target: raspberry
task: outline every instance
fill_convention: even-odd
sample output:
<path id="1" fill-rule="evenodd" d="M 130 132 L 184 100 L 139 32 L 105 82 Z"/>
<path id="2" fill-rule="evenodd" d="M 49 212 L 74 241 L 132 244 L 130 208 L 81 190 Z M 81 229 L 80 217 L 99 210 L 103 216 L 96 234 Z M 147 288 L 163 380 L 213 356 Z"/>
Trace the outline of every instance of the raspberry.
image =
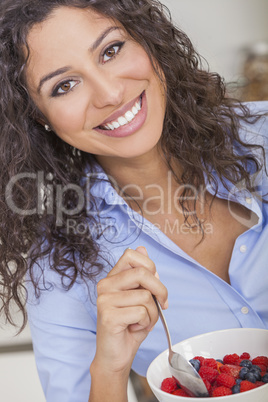
<path id="1" fill-rule="evenodd" d="M 215 359 L 209 358 L 207 358 L 203 360 L 202 365 L 202 366 L 206 366 L 211 367 L 214 369 L 217 369 L 218 365 L 217 367 L 217 361 Z"/>
<path id="2" fill-rule="evenodd" d="M 199 375 L 200 375 L 202 379 L 207 379 L 211 384 L 216 379 L 219 374 L 217 370 L 210 367 L 205 366 L 201 366 L 200 370 L 199 371 Z"/>
<path id="3" fill-rule="evenodd" d="M 209 393 L 210 393 L 211 389 L 212 391 L 212 386 L 210 382 L 206 379 L 203 379 L 203 381 Z"/>
<path id="4" fill-rule="evenodd" d="M 252 364 L 255 365 L 262 365 L 266 366 L 267 369 L 268 367 L 268 357 L 264 356 L 258 356 L 252 360 Z"/>
<path id="5" fill-rule="evenodd" d="M 240 392 L 243 392 L 256 388 L 256 385 L 253 383 L 249 381 L 245 380 L 243 380 L 240 385 Z"/>
<path id="6" fill-rule="evenodd" d="M 227 365 L 227 364 L 219 367 L 219 369 L 220 373 L 224 373 L 229 375 L 235 378 L 238 378 L 240 373 L 241 367 L 233 365 Z"/>
<path id="7" fill-rule="evenodd" d="M 205 359 L 204 357 L 200 356 L 196 356 L 192 359 L 199 360 L 201 364 L 202 366 L 202 364 Z"/>
<path id="8" fill-rule="evenodd" d="M 232 388 L 236 383 L 235 378 L 227 374 L 221 373 L 223 374 L 219 374 L 216 380 L 218 385 L 224 386 L 228 388 Z"/>
<path id="9" fill-rule="evenodd" d="M 163 380 L 161 386 L 161 390 L 168 393 L 172 393 L 174 391 L 178 388 L 176 381 L 173 377 L 168 377 Z"/>
<path id="10" fill-rule="evenodd" d="M 256 381 L 255 386 L 256 387 L 257 387 L 261 386 L 265 384 L 263 381 Z"/>
<path id="11" fill-rule="evenodd" d="M 250 358 L 250 354 L 246 352 L 245 352 L 241 354 L 240 357 L 241 360 L 249 360 Z"/>
<path id="12" fill-rule="evenodd" d="M 182 389 L 179 388 L 177 389 L 171 393 L 173 394 L 171 395 L 174 395 L 186 397 L 191 397 Z"/>
<path id="13" fill-rule="evenodd" d="M 230 395 L 232 394 L 232 390 L 229 388 L 222 386 L 215 388 L 212 393 L 212 397 L 219 397 L 223 396 Z"/>
<path id="14" fill-rule="evenodd" d="M 238 354 L 234 353 L 234 354 L 225 355 L 223 359 L 224 364 L 239 365 L 240 361 L 240 356 L 239 358 Z"/>
<path id="15" fill-rule="evenodd" d="M 259 364 L 258 367 L 260 367 L 261 371 L 261 376 L 264 376 L 266 373 L 266 366 L 261 364 Z"/>

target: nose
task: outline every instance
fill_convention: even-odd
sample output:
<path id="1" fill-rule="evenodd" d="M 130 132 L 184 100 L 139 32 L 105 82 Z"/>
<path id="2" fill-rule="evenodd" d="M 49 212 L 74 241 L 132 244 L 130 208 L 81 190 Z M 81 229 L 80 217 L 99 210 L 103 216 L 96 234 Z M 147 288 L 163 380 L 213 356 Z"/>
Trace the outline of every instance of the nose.
<path id="1" fill-rule="evenodd" d="M 97 72 L 95 73 L 91 83 L 92 103 L 95 107 L 99 109 L 103 108 L 107 106 L 117 106 L 121 104 L 123 99 L 123 85 L 118 78 L 112 75 L 108 74 L 106 70 L 105 72 Z"/>

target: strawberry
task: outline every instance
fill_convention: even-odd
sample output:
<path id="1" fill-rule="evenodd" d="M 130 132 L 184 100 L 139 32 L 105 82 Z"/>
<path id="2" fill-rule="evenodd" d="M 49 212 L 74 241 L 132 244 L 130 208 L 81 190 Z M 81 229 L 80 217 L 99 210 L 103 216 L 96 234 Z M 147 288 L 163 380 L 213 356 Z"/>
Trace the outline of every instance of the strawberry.
<path id="1" fill-rule="evenodd" d="M 232 388 L 236 383 L 236 382 L 235 378 L 227 374 L 223 373 L 222 373 L 220 374 L 219 374 L 216 380 L 217 384 L 221 386 L 224 386 L 228 388 Z"/>
<path id="2" fill-rule="evenodd" d="M 229 388 L 222 386 L 215 388 L 212 393 L 212 397 L 219 397 L 223 396 L 230 395 L 232 394 L 232 390 Z"/>
<path id="3" fill-rule="evenodd" d="M 259 364 L 266 366 L 267 369 L 268 367 L 268 357 L 264 356 L 258 356 L 252 360 L 252 364 L 255 365 L 261 365 Z"/>
<path id="4" fill-rule="evenodd" d="M 239 358 L 238 354 L 234 353 L 234 354 L 225 355 L 223 359 L 224 364 L 226 364 L 239 365 L 240 361 L 240 356 Z"/>
<path id="5" fill-rule="evenodd" d="M 249 381 L 245 380 L 243 380 L 240 385 L 240 392 L 243 392 L 256 388 L 256 385 L 253 383 Z"/>
<path id="6" fill-rule="evenodd" d="M 177 389 L 171 393 L 173 394 L 171 395 L 175 395 L 185 397 L 191 397 L 182 389 L 179 388 Z"/>
<path id="7" fill-rule="evenodd" d="M 161 390 L 168 393 L 172 393 L 174 391 L 178 388 L 176 381 L 173 377 L 168 377 L 163 380 L 161 386 Z"/>
<path id="8" fill-rule="evenodd" d="M 229 375 L 235 378 L 237 378 L 239 377 L 239 373 L 241 369 L 241 367 L 234 365 L 225 364 L 225 365 L 220 366 L 219 369 L 220 373 L 224 373 Z"/>
<path id="9" fill-rule="evenodd" d="M 201 366 L 200 371 L 199 369 L 199 374 L 203 380 L 206 379 L 211 383 L 216 379 L 219 374 L 217 370 L 207 366 Z"/>

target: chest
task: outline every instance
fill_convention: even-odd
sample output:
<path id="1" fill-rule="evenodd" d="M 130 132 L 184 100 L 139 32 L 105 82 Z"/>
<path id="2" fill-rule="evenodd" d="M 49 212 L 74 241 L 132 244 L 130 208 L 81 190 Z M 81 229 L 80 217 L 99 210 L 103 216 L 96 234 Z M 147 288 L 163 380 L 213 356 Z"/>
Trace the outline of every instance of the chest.
<path id="1" fill-rule="evenodd" d="M 163 214 L 153 218 L 154 222 L 165 234 L 169 238 L 191 257 L 203 266 L 227 282 L 230 282 L 228 272 L 231 258 L 236 239 L 244 232 L 257 223 L 257 216 L 246 208 L 236 203 L 232 203 L 221 199 L 216 199 L 210 208 L 205 211 L 202 217 L 202 229 L 197 225 L 187 225 L 184 221 L 184 217 L 177 214 Z"/>

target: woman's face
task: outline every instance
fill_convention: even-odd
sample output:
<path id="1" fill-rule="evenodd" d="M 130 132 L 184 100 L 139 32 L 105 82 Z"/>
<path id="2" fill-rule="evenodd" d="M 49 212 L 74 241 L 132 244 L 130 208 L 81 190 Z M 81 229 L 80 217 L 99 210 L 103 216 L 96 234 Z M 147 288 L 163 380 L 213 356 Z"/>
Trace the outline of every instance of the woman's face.
<path id="1" fill-rule="evenodd" d="M 30 93 L 34 101 L 55 133 L 66 142 L 79 149 L 99 156 L 131 158 L 143 155 L 154 149 L 161 136 L 165 112 L 165 97 L 163 88 L 144 49 L 131 38 L 120 25 L 90 10 L 66 7 L 60 7 L 45 21 L 34 26 L 29 32 L 28 41 L 30 49 L 30 58 L 27 66 L 26 77 Z"/>

